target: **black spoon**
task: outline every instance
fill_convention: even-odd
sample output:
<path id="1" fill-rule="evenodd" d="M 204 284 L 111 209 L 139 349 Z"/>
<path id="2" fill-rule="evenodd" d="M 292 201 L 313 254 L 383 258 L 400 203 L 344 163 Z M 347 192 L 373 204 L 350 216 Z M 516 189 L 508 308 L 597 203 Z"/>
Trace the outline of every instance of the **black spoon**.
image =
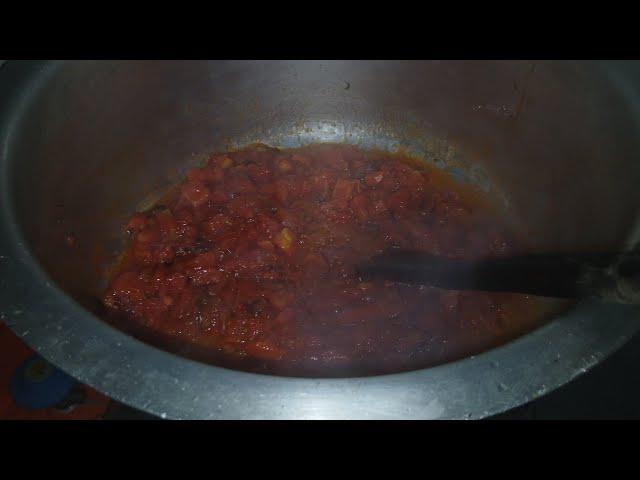
<path id="1" fill-rule="evenodd" d="M 452 290 L 476 290 L 498 292 L 510 292 L 552 297 L 571 298 L 596 297 L 615 303 L 640 303 L 640 253 L 627 253 L 531 254 L 476 260 L 465 260 L 436 256 L 417 251 L 395 250 L 378 255 L 357 269 L 364 278 L 382 278 L 393 281 L 422 284 Z"/>

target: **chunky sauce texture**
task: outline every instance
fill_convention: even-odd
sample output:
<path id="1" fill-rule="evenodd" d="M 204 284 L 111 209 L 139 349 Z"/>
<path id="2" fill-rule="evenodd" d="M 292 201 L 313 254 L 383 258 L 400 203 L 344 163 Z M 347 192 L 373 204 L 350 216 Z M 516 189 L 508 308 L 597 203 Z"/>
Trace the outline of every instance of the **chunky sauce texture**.
<path id="1" fill-rule="evenodd" d="M 185 179 L 159 204 L 144 213 L 135 213 L 125 227 L 132 239 L 102 299 L 113 321 L 134 333 L 185 355 L 235 368 L 288 375 L 329 376 L 381 374 L 423 367 L 479 352 L 524 332 L 537 314 L 534 300 L 524 295 L 453 291 L 381 281 L 365 281 L 357 276 L 355 265 L 390 248 L 417 249 L 444 256 L 473 258 L 510 253 L 515 246 L 500 218 L 474 187 L 461 185 L 441 171 L 403 155 L 361 150 L 347 145 L 316 145 L 288 151 L 255 145 L 244 150 L 212 155 L 203 167 L 190 170 Z"/>

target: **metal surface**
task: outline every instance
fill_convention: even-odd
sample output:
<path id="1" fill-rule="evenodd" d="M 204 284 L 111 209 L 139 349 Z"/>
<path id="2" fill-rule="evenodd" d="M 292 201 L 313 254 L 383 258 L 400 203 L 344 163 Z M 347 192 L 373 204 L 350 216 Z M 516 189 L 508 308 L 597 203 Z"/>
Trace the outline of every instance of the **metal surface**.
<path id="1" fill-rule="evenodd" d="M 514 224 L 528 235 L 534 247 L 560 249 L 617 249 L 635 244 L 640 193 L 638 71 L 637 64 L 566 62 L 323 62 L 7 62 L 0 72 L 0 311 L 5 322 L 40 354 L 73 376 L 124 403 L 167 418 L 477 418 L 503 411 L 539 396 L 579 375 L 625 342 L 639 328 L 637 307 L 584 302 L 532 333 L 501 347 L 464 360 L 425 370 L 367 378 L 333 379 L 286 378 L 232 371 L 188 360 L 147 345 L 110 327 L 89 311 L 102 287 L 104 269 L 122 244 L 121 224 L 141 199 L 141 192 L 153 198 L 207 153 L 259 140 L 285 147 L 313 141 L 341 141 L 391 149 L 401 146 L 498 194 Z M 78 240 L 72 247 L 66 239 L 71 234 Z"/>

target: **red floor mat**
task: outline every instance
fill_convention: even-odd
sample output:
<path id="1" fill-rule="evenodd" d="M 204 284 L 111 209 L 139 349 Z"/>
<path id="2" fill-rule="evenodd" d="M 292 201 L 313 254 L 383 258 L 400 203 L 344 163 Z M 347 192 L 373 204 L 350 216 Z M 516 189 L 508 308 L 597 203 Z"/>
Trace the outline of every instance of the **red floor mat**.
<path id="1" fill-rule="evenodd" d="M 81 402 L 65 410 L 54 408 L 49 408 L 33 410 L 26 409 L 14 403 L 9 392 L 9 384 L 15 370 L 28 358 L 34 354 L 13 332 L 0 321 L 0 419 L 7 420 L 13 419 L 20 420 L 32 419 L 37 420 L 49 419 L 66 420 L 102 419 L 111 399 L 82 384 L 78 384 L 76 392 L 80 397 L 84 397 Z"/>

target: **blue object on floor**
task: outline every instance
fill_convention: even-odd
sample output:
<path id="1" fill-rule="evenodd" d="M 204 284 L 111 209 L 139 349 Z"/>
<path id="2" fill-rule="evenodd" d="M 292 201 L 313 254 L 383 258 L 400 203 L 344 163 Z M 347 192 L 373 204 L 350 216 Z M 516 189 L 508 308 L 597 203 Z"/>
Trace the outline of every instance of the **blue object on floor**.
<path id="1" fill-rule="evenodd" d="M 34 355 L 21 364 L 14 373 L 9 386 L 10 395 L 16 404 L 27 409 L 38 409 L 51 407 L 62 401 L 69 393 L 76 383 L 74 379 L 52 365 L 38 355 Z"/>

